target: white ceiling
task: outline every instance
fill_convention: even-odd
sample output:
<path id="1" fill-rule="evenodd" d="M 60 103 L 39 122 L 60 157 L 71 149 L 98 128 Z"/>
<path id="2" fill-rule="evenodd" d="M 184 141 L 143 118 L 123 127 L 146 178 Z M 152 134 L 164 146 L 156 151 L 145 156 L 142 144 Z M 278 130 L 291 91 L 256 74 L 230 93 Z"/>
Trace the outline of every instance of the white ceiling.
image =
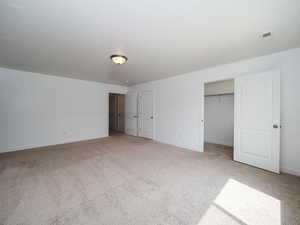
<path id="1" fill-rule="evenodd" d="M 82 0 L 0 0 L 0 66 L 23 70 L 63 76 L 87 80 L 124 84 L 129 81 L 128 85 L 159 79 L 238 60 L 267 54 L 291 48 L 300 46 L 300 0 L 294 0 L 185 0 Z M 127 64 L 119 66 L 111 63 L 109 56 L 118 52 L 125 54 L 129 59 Z M 258 38 L 260 34 L 271 30 L 272 36 L 267 39 Z"/>

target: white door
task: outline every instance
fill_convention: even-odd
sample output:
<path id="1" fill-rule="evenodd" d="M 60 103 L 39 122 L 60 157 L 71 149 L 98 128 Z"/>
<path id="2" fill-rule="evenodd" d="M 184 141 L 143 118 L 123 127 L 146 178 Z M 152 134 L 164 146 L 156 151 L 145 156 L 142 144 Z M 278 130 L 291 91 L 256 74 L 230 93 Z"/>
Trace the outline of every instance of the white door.
<path id="1" fill-rule="evenodd" d="M 153 139 L 153 119 L 154 121 L 153 112 L 153 92 L 151 91 L 143 91 L 141 92 L 140 92 L 138 105 L 139 113 L 138 128 L 139 126 L 138 134 L 139 136 L 151 139 Z"/>
<path id="2" fill-rule="evenodd" d="M 280 152 L 280 71 L 269 71 L 267 72 L 239 77 L 235 79 L 235 125 L 234 156 L 234 160 L 261 168 L 278 173 L 280 172 L 279 166 Z"/>
<path id="3" fill-rule="evenodd" d="M 126 129 L 125 130 L 126 134 L 131 135 L 137 136 L 138 132 L 137 131 L 137 92 L 129 92 L 126 94 L 125 103 L 125 116 L 126 120 L 125 121 L 125 125 Z"/>

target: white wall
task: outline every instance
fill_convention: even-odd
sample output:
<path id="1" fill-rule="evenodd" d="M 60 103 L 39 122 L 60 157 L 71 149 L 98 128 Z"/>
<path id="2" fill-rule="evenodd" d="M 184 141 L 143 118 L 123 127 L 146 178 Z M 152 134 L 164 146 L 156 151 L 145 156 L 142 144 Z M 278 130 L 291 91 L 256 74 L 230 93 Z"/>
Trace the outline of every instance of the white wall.
<path id="1" fill-rule="evenodd" d="M 108 92 L 111 91 L 115 93 L 126 93 L 127 88 L 120 86 L 72 79 L 33 73 L 8 69 L 0 68 L 0 152 L 13 151 L 42 146 L 52 145 L 96 138 L 104 137 L 108 136 Z"/>
<path id="2" fill-rule="evenodd" d="M 237 62 L 186 74 L 167 79 L 150 82 L 131 87 L 130 90 L 135 90 L 152 89 L 155 93 L 155 127 L 156 140 L 163 142 L 198 151 L 202 151 L 201 146 L 203 135 L 200 125 L 201 121 L 201 103 L 203 91 L 200 85 L 204 82 L 229 79 L 241 75 L 260 72 L 272 69 L 281 69 L 281 119 L 282 123 L 281 138 L 281 170 L 287 172 L 300 175 L 300 144 L 299 140 L 300 128 L 300 90 L 299 86 L 300 82 L 300 48 L 270 55 Z"/>

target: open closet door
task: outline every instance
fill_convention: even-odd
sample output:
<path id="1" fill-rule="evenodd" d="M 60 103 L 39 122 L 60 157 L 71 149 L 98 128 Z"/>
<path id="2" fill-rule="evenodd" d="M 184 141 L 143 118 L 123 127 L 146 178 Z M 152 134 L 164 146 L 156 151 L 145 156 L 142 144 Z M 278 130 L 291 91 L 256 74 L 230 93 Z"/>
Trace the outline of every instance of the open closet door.
<path id="1" fill-rule="evenodd" d="M 129 92 L 126 94 L 125 103 L 125 119 L 126 117 L 125 124 L 125 128 L 126 134 L 130 135 L 137 136 L 138 132 L 137 131 L 137 116 L 138 118 L 137 111 L 137 92 Z"/>
<path id="2" fill-rule="evenodd" d="M 239 77 L 235 79 L 235 125 L 234 156 L 234 160 L 251 165 L 274 172 L 279 173 L 280 143 L 280 71 L 270 71 L 262 73 Z"/>

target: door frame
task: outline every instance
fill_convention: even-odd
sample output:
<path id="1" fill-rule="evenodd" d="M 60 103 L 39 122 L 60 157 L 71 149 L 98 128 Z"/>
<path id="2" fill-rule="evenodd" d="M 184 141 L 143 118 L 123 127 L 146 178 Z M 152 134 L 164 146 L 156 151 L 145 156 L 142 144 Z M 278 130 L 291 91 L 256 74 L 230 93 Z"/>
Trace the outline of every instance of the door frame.
<path id="1" fill-rule="evenodd" d="M 110 106 L 111 104 L 111 98 L 113 98 L 114 106 L 113 105 L 114 111 L 114 116 L 113 114 L 114 119 L 113 124 L 114 122 L 114 126 L 113 129 L 116 129 L 118 125 L 118 115 L 117 117 L 118 112 L 116 111 L 118 111 L 117 106 L 118 108 L 118 100 L 117 96 L 113 93 L 110 93 L 109 96 L 109 121 L 111 118 Z M 110 124 L 109 125 L 110 127 Z"/>
<path id="2" fill-rule="evenodd" d="M 201 82 L 201 120 L 200 122 L 201 128 L 200 132 L 202 132 L 202 143 L 200 139 L 200 150 L 201 148 L 203 153 L 204 152 L 205 134 L 204 124 L 205 122 L 205 112 L 204 114 L 205 108 L 205 84 L 216 82 L 220 82 L 229 80 L 233 80 L 234 82 L 234 91 L 235 89 L 235 80 L 237 76 L 233 76 L 231 77 L 223 78 L 208 80 Z M 235 109 L 234 107 L 234 126 L 235 124 L 236 116 Z M 235 137 L 235 128 L 234 130 L 234 139 Z M 233 154 L 234 152 L 234 144 L 233 146 Z"/>
<path id="3" fill-rule="evenodd" d="M 127 91 L 127 93 L 125 95 L 125 127 L 124 131 L 125 129 L 125 134 L 128 135 L 134 136 L 138 136 L 138 116 L 137 118 L 138 114 L 138 92 L 134 90 L 132 91 Z M 129 97 L 127 96 L 131 93 L 135 93 L 136 97 L 136 110 L 135 114 L 136 118 L 135 117 L 136 121 L 136 130 L 135 135 L 131 134 L 128 133 L 128 120 L 127 122 L 128 118 L 127 104 L 126 99 Z"/>
<path id="4" fill-rule="evenodd" d="M 151 92 L 152 94 L 152 117 L 153 115 L 152 124 L 152 140 L 155 140 L 155 126 L 156 122 L 155 107 L 156 103 L 155 100 L 155 93 L 153 89 L 144 89 L 137 91 L 138 98 L 137 99 L 137 105 L 138 105 L 137 109 L 138 119 L 137 117 L 138 125 L 138 130 L 137 135 L 138 137 L 142 137 L 140 133 L 139 126 L 140 120 L 139 116 L 140 112 L 140 102 L 142 95 L 143 92 Z"/>
<path id="5" fill-rule="evenodd" d="M 124 97 L 126 96 L 127 92 L 115 91 L 107 91 L 106 93 L 107 105 L 106 103 L 107 109 L 107 113 L 106 111 L 107 119 L 107 136 L 109 136 L 109 115 L 110 117 L 109 113 L 110 113 L 109 109 L 110 99 L 109 100 L 110 94 L 124 95 Z M 125 130 L 125 126 L 124 124 L 124 128 Z M 125 131 L 124 132 L 125 134 Z"/>
<path id="6" fill-rule="evenodd" d="M 204 152 L 204 138 L 205 140 L 204 133 L 204 106 L 205 108 L 204 104 L 205 92 L 204 94 L 205 88 L 205 84 L 213 82 L 224 81 L 233 79 L 234 81 L 234 91 L 236 88 L 236 78 L 243 76 L 246 76 L 251 74 L 268 72 L 271 71 L 278 71 L 281 75 L 281 70 L 278 68 L 272 68 L 265 70 L 255 71 L 234 75 L 222 76 L 218 78 L 208 79 L 203 79 L 200 84 L 201 88 L 201 101 L 200 106 L 201 104 L 201 109 L 200 114 L 201 112 L 200 119 L 200 132 L 202 132 L 202 141 L 200 137 L 199 140 L 199 144 L 200 152 Z M 236 134 L 236 129 L 235 127 L 237 118 L 236 117 L 236 107 L 234 107 L 234 142 L 235 144 Z M 281 172 L 281 168 L 279 163 L 279 173 Z M 233 146 L 233 158 L 234 156 L 234 147 L 236 146 Z M 279 153 L 279 162 L 280 160 L 280 155 Z M 280 128 L 281 126 L 281 120 L 280 122 Z M 235 102 L 235 98 L 234 96 L 234 100 Z M 280 136 L 279 139 L 281 138 Z"/>
<path id="7" fill-rule="evenodd" d="M 139 109 L 140 93 L 144 92 L 145 91 L 151 91 L 152 93 L 152 105 L 153 117 L 152 124 L 153 128 L 152 133 L 152 140 L 156 140 L 156 94 L 155 89 L 149 88 L 143 88 L 141 89 L 135 89 L 128 91 L 125 95 L 125 97 L 128 93 L 132 92 L 136 92 L 137 94 L 137 115 L 139 115 Z M 139 118 L 137 118 L 137 137 L 141 137 L 139 135 L 138 125 L 139 127 Z M 126 134 L 126 128 L 127 124 L 125 121 L 125 132 Z M 126 120 L 126 114 L 125 116 L 125 120 Z"/>

